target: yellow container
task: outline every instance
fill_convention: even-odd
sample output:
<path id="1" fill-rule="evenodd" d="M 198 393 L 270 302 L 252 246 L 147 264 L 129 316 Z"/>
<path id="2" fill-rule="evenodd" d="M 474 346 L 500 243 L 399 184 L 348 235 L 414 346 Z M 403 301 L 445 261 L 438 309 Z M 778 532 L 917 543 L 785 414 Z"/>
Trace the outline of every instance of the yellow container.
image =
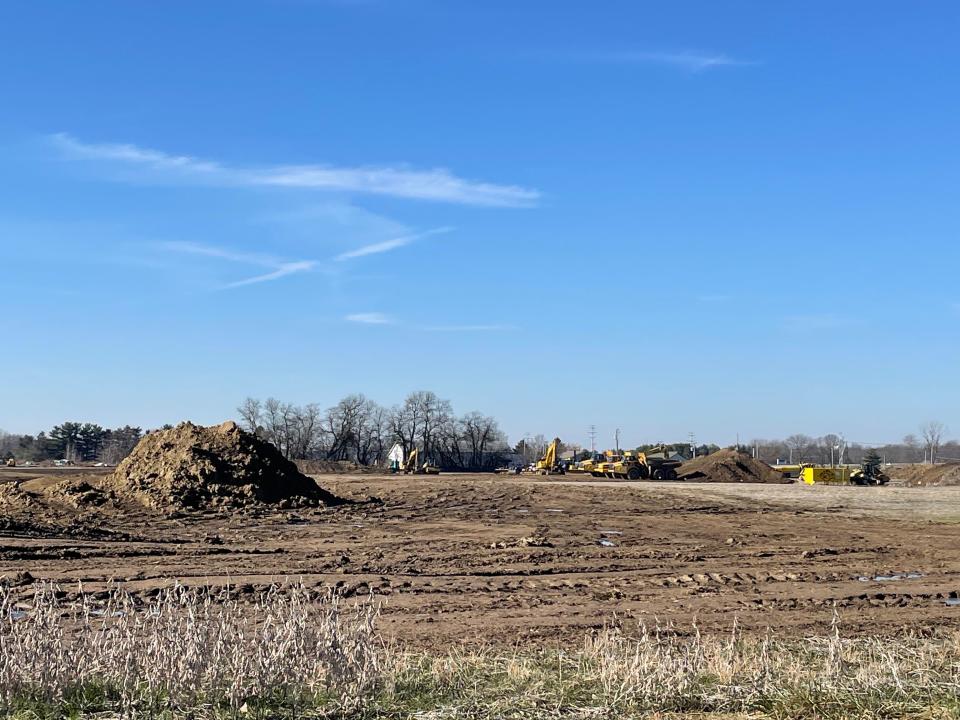
<path id="1" fill-rule="evenodd" d="M 804 482 L 809 485 L 820 484 L 850 484 L 851 469 L 845 467 L 813 466 L 809 466 L 802 469 L 801 476 Z"/>

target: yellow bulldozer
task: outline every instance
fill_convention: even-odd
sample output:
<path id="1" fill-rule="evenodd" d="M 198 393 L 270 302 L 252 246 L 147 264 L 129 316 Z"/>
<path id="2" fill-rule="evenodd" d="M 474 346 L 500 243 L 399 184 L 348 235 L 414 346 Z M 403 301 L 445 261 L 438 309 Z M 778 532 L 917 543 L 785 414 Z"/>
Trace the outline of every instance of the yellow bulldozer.
<path id="1" fill-rule="evenodd" d="M 531 467 L 523 470 L 523 474 L 549 475 L 558 474 L 564 474 L 566 470 L 564 466 L 559 460 L 559 447 L 561 442 L 559 438 L 555 438 L 548 446 L 543 456 Z"/>
<path id="2" fill-rule="evenodd" d="M 403 465 L 402 470 L 403 474 L 427 474 L 436 475 L 440 474 L 440 469 L 429 462 L 425 460 L 421 465 L 419 460 L 420 454 L 418 448 L 414 447 L 410 452 L 406 460 Z"/>

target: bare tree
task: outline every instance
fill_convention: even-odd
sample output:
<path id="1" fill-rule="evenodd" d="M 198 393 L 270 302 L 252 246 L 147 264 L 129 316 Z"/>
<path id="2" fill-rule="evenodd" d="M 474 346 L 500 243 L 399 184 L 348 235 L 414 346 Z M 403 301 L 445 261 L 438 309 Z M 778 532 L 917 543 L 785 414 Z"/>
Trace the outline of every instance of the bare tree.
<path id="1" fill-rule="evenodd" d="M 407 396 L 403 405 L 391 411 L 389 423 L 393 434 L 406 452 L 418 446 L 422 449 L 424 458 L 430 458 L 434 449 L 434 443 L 445 433 L 441 430 L 449 423 L 452 416 L 451 402 L 439 398 L 435 393 L 428 391 L 416 391 Z"/>
<path id="2" fill-rule="evenodd" d="M 906 448 L 906 462 L 916 462 L 918 458 L 919 454 L 918 450 L 920 445 L 919 441 L 916 435 L 912 434 L 908 434 L 902 439 L 902 443 Z"/>
<path id="3" fill-rule="evenodd" d="M 237 411 L 241 418 L 241 423 L 249 432 L 257 432 L 261 425 L 262 413 L 262 405 L 261 401 L 248 396 L 237 409 Z"/>
<path id="4" fill-rule="evenodd" d="M 805 461 L 808 457 L 810 448 L 815 445 L 814 440 L 809 436 L 802 434 L 794 434 L 785 439 L 785 443 L 790 451 L 792 462 L 801 463 Z"/>
<path id="5" fill-rule="evenodd" d="M 469 466 L 474 469 L 484 469 L 485 454 L 492 444 L 502 440 L 502 435 L 494 418 L 475 411 L 464 416 L 461 420 L 464 440 L 468 443 L 470 454 Z"/>
<path id="6" fill-rule="evenodd" d="M 839 454 L 842 447 L 842 442 L 840 437 L 835 434 L 828 434 L 820 438 L 819 445 L 821 449 L 821 462 L 833 464 L 840 461 Z"/>
<path id="7" fill-rule="evenodd" d="M 931 463 L 935 463 L 945 429 L 945 426 L 940 421 L 929 421 L 920 427 L 921 434 L 924 440 L 926 453 Z"/>
<path id="8" fill-rule="evenodd" d="M 345 396 L 338 404 L 327 411 L 325 421 L 325 430 L 329 437 L 330 441 L 326 454 L 329 459 L 336 460 L 347 460 L 356 449 L 363 419 L 364 411 L 368 401 L 361 393 Z"/>
<path id="9" fill-rule="evenodd" d="M 357 462 L 365 465 L 380 464 L 385 461 L 389 436 L 388 413 L 383 407 L 371 400 L 367 399 L 362 406 L 358 419 L 358 424 L 355 436 L 355 457 Z"/>

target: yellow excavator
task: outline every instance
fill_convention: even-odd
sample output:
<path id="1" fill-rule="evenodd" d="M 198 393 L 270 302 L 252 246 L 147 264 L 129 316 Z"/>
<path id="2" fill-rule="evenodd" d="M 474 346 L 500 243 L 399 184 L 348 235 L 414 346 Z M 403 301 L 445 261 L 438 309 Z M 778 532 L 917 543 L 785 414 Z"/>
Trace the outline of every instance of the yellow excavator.
<path id="1" fill-rule="evenodd" d="M 421 465 L 419 462 L 419 449 L 415 447 L 410 451 L 401 471 L 405 474 L 426 474 L 437 475 L 440 473 L 440 469 L 426 461 Z"/>
<path id="2" fill-rule="evenodd" d="M 525 469 L 522 473 L 541 475 L 564 474 L 565 470 L 563 465 L 559 460 L 559 446 L 561 442 L 559 438 L 555 438 L 549 445 L 544 454 L 535 464 L 532 468 Z"/>

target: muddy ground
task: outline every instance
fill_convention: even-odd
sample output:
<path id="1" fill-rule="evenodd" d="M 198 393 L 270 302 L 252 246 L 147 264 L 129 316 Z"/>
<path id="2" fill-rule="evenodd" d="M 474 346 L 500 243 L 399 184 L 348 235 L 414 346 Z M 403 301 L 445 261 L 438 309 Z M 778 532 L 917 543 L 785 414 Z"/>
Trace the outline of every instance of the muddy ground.
<path id="1" fill-rule="evenodd" d="M 169 516 L 115 500 L 77 506 L 76 494 L 57 490 L 67 477 L 76 482 L 76 472 L 0 469 L 0 575 L 21 579 L 17 592 L 28 598 L 30 578 L 56 580 L 69 593 L 79 580 L 87 590 L 103 589 L 112 578 L 144 598 L 174 577 L 190 583 L 231 583 L 247 594 L 278 580 L 303 578 L 308 585 L 340 584 L 351 595 L 373 591 L 384 606 L 380 625 L 386 636 L 418 646 L 442 646 L 452 641 L 581 643 L 584 633 L 613 620 L 674 624 L 684 631 L 729 632 L 736 618 L 742 628 L 796 636 L 827 632 L 836 607 L 844 634 L 924 632 L 943 626 L 960 626 L 960 606 L 947 604 L 960 590 L 960 488 L 878 488 L 581 481 L 464 475 L 432 477 L 316 476 L 323 487 L 357 503 L 333 508 L 201 513 Z M 83 476 L 95 488 L 103 476 Z"/>

